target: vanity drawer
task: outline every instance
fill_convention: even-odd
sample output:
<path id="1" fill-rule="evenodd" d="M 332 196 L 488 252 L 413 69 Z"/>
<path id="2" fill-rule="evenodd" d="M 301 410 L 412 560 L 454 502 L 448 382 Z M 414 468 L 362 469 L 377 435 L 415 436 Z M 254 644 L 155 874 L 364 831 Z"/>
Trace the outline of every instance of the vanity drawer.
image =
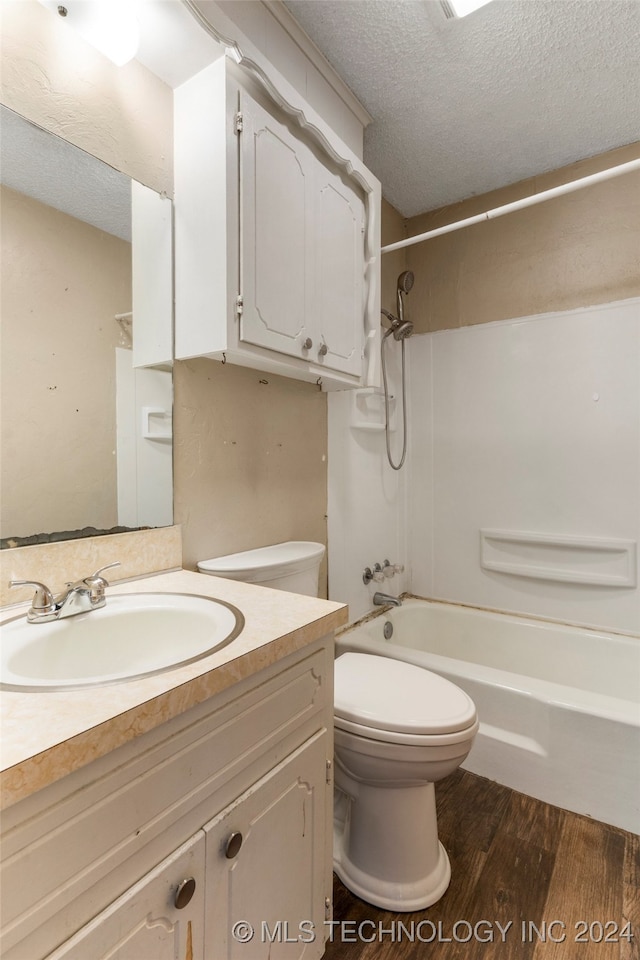
<path id="1" fill-rule="evenodd" d="M 333 641 L 327 637 L 133 741 L 9 809 L 4 813 L 2 843 L 2 939 L 4 960 L 38 960 L 81 927 L 124 890 L 196 832 L 204 824 L 318 730 L 332 727 L 332 691 Z M 51 943 L 49 925 L 55 922 L 57 942 Z"/>

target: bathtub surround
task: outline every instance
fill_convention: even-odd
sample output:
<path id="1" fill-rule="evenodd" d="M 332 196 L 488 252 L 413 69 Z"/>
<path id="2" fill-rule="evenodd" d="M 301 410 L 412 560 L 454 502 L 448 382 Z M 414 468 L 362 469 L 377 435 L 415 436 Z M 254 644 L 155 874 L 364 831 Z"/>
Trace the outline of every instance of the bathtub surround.
<path id="1" fill-rule="evenodd" d="M 640 539 L 638 496 L 640 485 L 640 298 L 620 303 L 439 332 L 412 340 L 410 355 L 412 424 L 409 529 L 414 594 L 640 635 L 640 592 L 633 562 L 622 570 L 604 571 L 600 585 L 587 582 L 599 571 L 594 558 L 579 545 L 582 539 L 627 541 L 635 552 Z M 503 543 L 500 560 L 514 571 L 532 564 L 533 578 L 482 567 L 482 530 L 578 539 L 578 549 Z M 572 571 L 583 583 L 561 579 Z"/>
<path id="2" fill-rule="evenodd" d="M 480 568 L 480 529 L 639 541 L 637 491 L 640 486 L 639 389 L 637 338 L 640 287 L 639 174 L 633 173 L 529 209 L 391 253 L 382 257 L 383 306 L 393 310 L 393 289 L 399 272 L 410 267 L 416 280 L 405 310 L 417 333 L 408 341 L 410 438 L 407 470 L 395 489 L 384 472 L 384 440 L 373 433 L 359 435 L 350 426 L 350 411 L 343 395 L 329 396 L 329 441 L 332 476 L 329 512 L 331 595 L 348 602 L 353 621 L 371 609 L 371 597 L 361 583 L 361 559 L 390 553 L 408 535 L 410 547 L 395 555 L 408 562 L 403 585 L 420 594 L 640 633 L 640 601 L 637 589 L 566 586 L 512 578 Z M 405 222 L 388 204 L 383 205 L 383 245 L 638 157 L 640 146 L 635 144 L 539 177 Z M 564 311 L 627 300 L 626 319 L 609 323 L 608 315 L 586 310 L 587 321 Z M 372 509 L 368 515 L 362 504 L 363 490 Z M 473 592 L 467 574 L 475 569 Z"/>

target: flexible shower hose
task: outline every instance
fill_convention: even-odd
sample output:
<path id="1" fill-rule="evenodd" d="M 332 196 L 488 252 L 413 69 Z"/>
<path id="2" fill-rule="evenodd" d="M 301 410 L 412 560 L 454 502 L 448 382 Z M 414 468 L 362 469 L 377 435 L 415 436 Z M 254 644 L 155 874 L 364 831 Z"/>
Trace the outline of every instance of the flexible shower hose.
<path id="1" fill-rule="evenodd" d="M 403 444 L 400 462 L 396 464 L 392 458 L 390 447 L 389 424 L 389 395 L 387 379 L 385 355 L 385 341 L 389 338 L 390 330 L 383 338 L 381 348 L 381 355 L 383 379 L 385 406 L 385 433 L 387 457 L 390 465 L 395 471 L 400 470 L 404 463 L 406 455 L 407 445 L 406 395 L 405 358 L 405 339 L 403 338 L 401 342 L 402 354 L 402 409 L 403 431 Z"/>

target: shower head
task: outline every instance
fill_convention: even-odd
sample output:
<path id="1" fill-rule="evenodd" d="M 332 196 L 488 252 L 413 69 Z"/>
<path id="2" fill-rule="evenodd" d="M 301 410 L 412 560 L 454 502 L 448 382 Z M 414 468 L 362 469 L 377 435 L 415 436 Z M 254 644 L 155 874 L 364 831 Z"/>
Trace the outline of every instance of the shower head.
<path id="1" fill-rule="evenodd" d="M 392 334 L 397 341 L 403 340 L 410 336 L 413 331 L 413 323 L 409 321 L 400 320 L 384 308 L 381 312 L 387 317 L 391 324 L 386 330 L 383 336 L 384 341 Z"/>
<path id="2" fill-rule="evenodd" d="M 396 341 L 404 340 L 411 336 L 413 332 L 413 323 L 410 321 L 402 321 L 391 330 Z"/>
<path id="3" fill-rule="evenodd" d="M 399 293 L 401 292 L 407 294 L 410 292 L 414 284 L 414 273 L 408 270 L 401 273 L 398 278 L 397 285 L 397 289 Z"/>
<path id="4" fill-rule="evenodd" d="M 397 310 L 400 323 L 404 323 L 403 306 L 403 293 L 408 294 L 412 288 L 414 283 L 414 274 L 410 271 L 404 271 L 399 275 L 397 283 Z"/>

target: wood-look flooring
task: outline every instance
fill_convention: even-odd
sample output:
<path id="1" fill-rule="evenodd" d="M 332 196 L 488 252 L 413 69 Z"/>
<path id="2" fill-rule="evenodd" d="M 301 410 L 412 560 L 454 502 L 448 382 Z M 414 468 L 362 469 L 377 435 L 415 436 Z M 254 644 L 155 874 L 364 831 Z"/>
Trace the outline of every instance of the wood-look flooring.
<path id="1" fill-rule="evenodd" d="M 452 881 L 441 901 L 418 913 L 393 913 L 376 908 L 355 897 L 335 877 L 333 941 L 327 944 L 325 960 L 521 960 L 640 960 L 640 837 L 539 801 L 462 770 L 436 785 L 439 835 L 450 857 Z M 498 922 L 503 929 L 512 923 L 503 937 Z M 408 935 L 397 925 L 401 920 Z M 633 937 L 619 936 L 626 931 Z"/>

